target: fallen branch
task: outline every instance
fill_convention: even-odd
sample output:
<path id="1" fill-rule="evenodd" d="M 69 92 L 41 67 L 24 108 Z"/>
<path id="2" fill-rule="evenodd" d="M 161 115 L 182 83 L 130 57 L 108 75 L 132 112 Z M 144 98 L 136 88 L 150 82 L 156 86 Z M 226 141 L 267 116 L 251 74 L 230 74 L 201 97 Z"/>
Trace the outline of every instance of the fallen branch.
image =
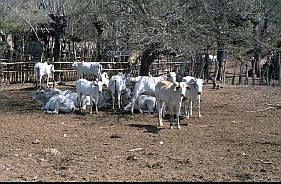
<path id="1" fill-rule="evenodd" d="M 132 149 L 128 151 L 131 152 L 141 150 L 145 148 L 135 148 L 137 149 Z"/>
<path id="2" fill-rule="evenodd" d="M 269 107 L 268 107 L 264 109 L 259 109 L 256 111 L 245 111 L 248 112 L 259 112 L 267 110 L 277 108 L 275 109 L 279 109 L 279 106 L 275 107 L 276 106 L 271 106 Z"/>
<path id="3" fill-rule="evenodd" d="M 274 166 L 274 163 L 270 162 L 262 162 L 262 164 L 273 164 Z"/>
<path id="4" fill-rule="evenodd" d="M 261 109 L 257 110 L 258 112 L 268 110 L 276 107 L 267 107 L 269 108 Z"/>
<path id="5" fill-rule="evenodd" d="M 201 128 L 209 127 L 213 127 L 213 125 L 206 125 L 202 126 L 198 126 Z"/>

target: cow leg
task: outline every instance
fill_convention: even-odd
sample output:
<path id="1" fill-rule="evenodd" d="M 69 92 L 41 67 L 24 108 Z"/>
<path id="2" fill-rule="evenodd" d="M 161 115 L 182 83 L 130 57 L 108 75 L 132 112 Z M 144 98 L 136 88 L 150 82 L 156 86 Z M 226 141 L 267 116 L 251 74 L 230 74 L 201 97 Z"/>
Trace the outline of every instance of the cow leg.
<path id="1" fill-rule="evenodd" d="M 183 105 L 184 105 L 184 114 L 186 118 L 189 118 L 188 113 L 188 105 L 186 101 L 185 101 Z"/>
<path id="2" fill-rule="evenodd" d="M 201 118 L 202 118 L 201 114 L 201 110 L 200 105 L 201 107 L 200 102 L 200 97 L 199 95 L 197 100 L 198 106 L 198 117 Z"/>
<path id="3" fill-rule="evenodd" d="M 169 114 L 170 116 L 170 129 L 173 129 L 173 116 L 174 114 L 172 110 Z"/>
<path id="4" fill-rule="evenodd" d="M 167 107 L 166 104 L 163 104 L 162 114 L 162 118 L 165 118 L 166 112 Z"/>
<path id="5" fill-rule="evenodd" d="M 48 114 L 58 114 L 59 108 L 60 107 L 55 107 L 55 110 L 54 111 L 48 110 L 47 111 Z"/>
<path id="6" fill-rule="evenodd" d="M 112 108 L 114 111 L 115 100 L 115 96 L 116 95 L 112 94 Z"/>
<path id="7" fill-rule="evenodd" d="M 133 97 L 132 101 L 131 114 L 134 115 L 134 111 L 135 99 Z"/>
<path id="8" fill-rule="evenodd" d="M 180 110 L 181 104 L 180 104 L 176 111 L 177 124 L 177 128 L 180 130 L 181 130 L 180 121 Z"/>
<path id="9" fill-rule="evenodd" d="M 192 99 L 191 101 L 190 99 L 189 104 L 188 117 L 192 117 Z"/>
<path id="10" fill-rule="evenodd" d="M 143 113 L 143 112 L 139 103 L 137 103 L 137 107 L 139 110 L 142 115 Z"/>
<path id="11" fill-rule="evenodd" d="M 157 102 L 158 118 L 158 123 L 160 127 L 163 127 L 164 126 L 162 120 L 162 115 L 164 103 L 159 100 Z"/>
<path id="12" fill-rule="evenodd" d="M 98 115 L 98 101 L 99 97 L 98 96 L 95 100 L 95 106 L 96 112 Z"/>
<path id="13" fill-rule="evenodd" d="M 39 79 L 39 89 L 41 89 L 41 84 L 42 76 L 40 76 Z"/>
<path id="14" fill-rule="evenodd" d="M 117 97 L 118 108 L 121 109 L 121 93 L 120 95 L 118 92 Z"/>
<path id="15" fill-rule="evenodd" d="M 93 98 L 94 97 L 90 96 L 90 112 L 88 113 L 92 114 L 93 102 Z"/>
<path id="16" fill-rule="evenodd" d="M 82 107 L 83 103 L 82 105 L 82 101 L 81 97 L 82 99 L 82 95 L 79 91 L 79 93 L 76 94 L 78 94 L 77 98 L 78 98 L 79 107 L 79 111 L 82 112 Z"/>
<path id="17" fill-rule="evenodd" d="M 184 102 L 184 108 L 185 112 L 184 110 L 185 116 L 188 120 L 190 117 L 190 109 L 191 101 L 192 100 L 188 99 Z"/>

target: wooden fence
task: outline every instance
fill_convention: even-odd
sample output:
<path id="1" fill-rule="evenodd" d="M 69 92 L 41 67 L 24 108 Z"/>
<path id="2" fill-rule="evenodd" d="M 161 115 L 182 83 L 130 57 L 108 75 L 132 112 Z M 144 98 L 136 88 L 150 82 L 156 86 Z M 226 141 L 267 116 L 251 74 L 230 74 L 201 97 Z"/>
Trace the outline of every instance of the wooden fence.
<path id="1" fill-rule="evenodd" d="M 35 83 L 34 70 L 34 66 L 38 59 L 30 59 L 30 58 L 23 61 L 19 61 L 19 62 L 8 59 L 0 59 L 0 86 L 5 84 L 26 83 Z M 188 75 L 197 76 L 198 73 L 200 73 L 199 68 L 200 65 L 199 61 L 192 61 L 184 58 L 180 60 L 172 57 L 165 57 L 160 59 L 156 59 L 153 63 L 151 67 L 150 72 L 152 76 L 157 76 L 173 71 L 182 76 Z M 120 59 L 115 59 L 117 58 L 100 61 L 103 67 L 103 72 L 107 72 L 109 76 L 115 75 L 120 72 L 125 73 L 130 73 L 134 76 L 138 76 L 139 74 L 140 63 L 137 59 L 134 63 Z M 48 62 L 55 65 L 55 74 L 60 77 L 53 80 L 57 82 L 63 81 L 65 82 L 70 81 L 74 81 L 78 79 L 77 73 L 72 66 L 73 62 L 65 61 L 55 62 Z M 226 71 L 223 70 L 224 74 L 222 80 L 222 84 L 227 83 L 232 84 L 248 84 L 245 80 L 249 81 L 249 84 L 252 84 L 251 79 L 248 79 L 247 72 L 239 73 L 238 65 L 233 71 L 228 70 Z M 209 76 L 203 78 L 207 79 L 206 82 L 210 82 L 208 80 L 215 70 L 214 66 L 210 66 L 208 74 Z M 255 78 L 257 84 L 261 84 L 261 78 Z M 271 85 L 276 85 L 278 81 L 272 80 Z M 85 77 L 89 80 L 92 80 L 92 77 Z"/>
<path id="2" fill-rule="evenodd" d="M 35 83 L 34 68 L 35 63 L 39 60 L 32 60 L 28 59 L 24 61 L 16 62 L 18 61 L 12 61 L 8 59 L 0 59 L 0 86 L 5 84 L 26 83 Z M 115 75 L 120 72 L 125 73 L 130 73 L 134 76 L 139 76 L 139 70 L 140 64 L 138 60 L 133 63 L 128 62 L 130 61 L 118 60 L 114 60 L 110 60 L 99 62 L 103 67 L 103 72 L 107 72 L 109 76 Z M 58 62 L 47 62 L 50 64 L 54 64 L 55 68 L 55 74 L 60 77 L 53 80 L 57 81 L 64 81 L 64 82 L 77 80 L 78 77 L 76 72 L 72 66 L 73 62 L 63 61 Z M 164 59 L 159 59 L 154 62 L 151 67 L 151 73 L 154 77 L 170 71 L 178 71 L 181 66 L 182 66 L 182 62 L 175 62 L 171 59 L 168 58 Z M 91 80 L 93 77 L 87 77 L 85 78 Z"/>

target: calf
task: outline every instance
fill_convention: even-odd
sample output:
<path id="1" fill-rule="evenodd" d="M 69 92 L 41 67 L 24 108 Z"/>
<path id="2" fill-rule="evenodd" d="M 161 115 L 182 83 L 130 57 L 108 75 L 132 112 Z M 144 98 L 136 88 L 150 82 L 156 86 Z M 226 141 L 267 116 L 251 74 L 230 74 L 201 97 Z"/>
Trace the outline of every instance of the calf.
<path id="1" fill-rule="evenodd" d="M 108 72 L 103 72 L 101 75 L 101 80 L 103 86 L 104 84 L 107 88 L 109 84 L 109 77 L 107 73 Z"/>
<path id="2" fill-rule="evenodd" d="M 66 96 L 62 95 L 56 95 L 52 97 L 51 97 L 49 101 L 42 107 L 42 110 L 47 110 L 47 113 L 52 114 L 58 114 L 59 110 L 61 112 L 68 113 L 73 112 L 78 108 L 76 108 L 74 103 L 73 100 L 72 100 Z"/>
<path id="3" fill-rule="evenodd" d="M 193 101 L 197 101 L 198 109 L 198 117 L 201 118 L 202 118 L 200 110 L 200 103 L 202 92 L 203 84 L 203 80 L 199 78 L 197 78 L 190 76 L 185 76 L 187 77 L 183 77 L 182 81 L 189 85 L 191 89 L 186 91 L 185 98 L 184 97 L 183 103 L 185 110 L 185 114 L 187 118 L 191 117 L 192 115 L 192 105 Z"/>
<path id="4" fill-rule="evenodd" d="M 80 107 L 78 99 L 78 94 L 75 92 L 73 92 L 69 90 L 64 90 L 66 91 L 61 91 L 60 94 L 65 96 L 72 100 L 74 102 L 75 106 L 75 107 L 79 108 Z M 86 109 L 86 106 L 90 106 L 90 96 L 82 95 L 81 100 L 81 109 Z M 105 98 L 103 93 L 100 93 L 98 100 L 98 108 L 106 108 L 106 103 Z M 102 83 L 98 84 L 101 85 L 101 84 Z"/>
<path id="5" fill-rule="evenodd" d="M 90 106 L 91 106 L 90 110 L 90 114 L 92 114 L 93 101 L 94 101 L 96 109 L 96 113 L 98 113 L 98 99 L 102 90 L 102 86 L 97 82 L 91 82 L 85 79 L 78 79 L 76 82 L 76 91 L 78 95 L 79 108 L 81 112 L 81 108 L 82 104 L 81 101 L 82 95 L 90 96 Z"/>
<path id="6" fill-rule="evenodd" d="M 35 101 L 35 100 L 39 102 L 41 106 L 45 106 L 46 104 L 50 99 L 52 97 L 61 93 L 61 91 L 59 89 L 53 88 L 48 91 L 38 89 L 33 95 L 32 94 L 31 100 Z"/>
<path id="7" fill-rule="evenodd" d="M 85 74 L 86 75 L 92 75 L 97 77 L 99 81 L 100 80 L 102 79 L 101 71 L 102 73 L 102 65 L 100 63 L 94 62 L 86 62 L 80 61 L 82 62 L 74 62 L 72 65 L 75 70 L 76 70 L 77 74 L 80 78 L 83 78 Z"/>
<path id="8" fill-rule="evenodd" d="M 154 112 L 156 102 L 156 98 L 151 96 L 145 95 L 139 95 L 139 96 L 136 101 L 136 103 L 134 107 L 134 110 L 139 110 L 141 114 L 142 113 L 145 112 L 150 113 Z M 122 91 L 121 101 L 122 101 L 123 108 L 128 105 L 131 98 L 131 91 L 130 89 L 126 89 Z"/>
<path id="9" fill-rule="evenodd" d="M 156 101 L 158 116 L 158 122 L 160 127 L 163 127 L 163 121 L 162 123 L 163 117 L 163 108 L 165 103 L 169 108 L 170 120 L 170 128 L 173 129 L 172 123 L 172 119 L 174 114 L 174 109 L 176 110 L 177 126 L 178 129 L 181 129 L 180 124 L 180 111 L 182 103 L 183 98 L 186 93 L 186 89 L 190 87 L 184 82 L 172 82 L 165 80 L 161 80 L 163 81 L 158 82 L 156 86 L 155 87 L 155 93 Z"/>
<path id="10" fill-rule="evenodd" d="M 48 89 L 49 85 L 48 86 L 50 76 L 53 75 L 54 71 L 54 66 L 51 64 L 48 65 L 47 62 L 41 63 L 43 62 L 39 62 L 35 64 L 34 69 L 34 73 L 36 82 L 36 86 L 38 89 L 38 81 L 39 83 L 39 87 L 41 90 L 41 85 L 43 76 L 47 76 L 47 79 L 46 86 Z"/>
<path id="11" fill-rule="evenodd" d="M 130 78 L 128 76 L 121 73 L 116 75 L 115 75 L 110 78 L 109 82 L 108 87 L 111 93 L 112 99 L 112 109 L 116 108 L 115 107 L 115 94 L 117 97 L 117 104 L 119 109 L 121 109 L 121 96 L 122 90 L 126 89 L 126 83 L 127 85 L 130 81 Z"/>
<path id="12" fill-rule="evenodd" d="M 140 76 L 136 82 L 134 87 L 133 90 L 133 96 L 130 103 L 123 109 L 126 111 L 130 108 L 131 108 L 131 114 L 133 114 L 135 102 L 139 95 L 143 94 L 145 95 L 154 96 L 155 98 L 155 87 L 158 82 L 162 80 L 166 80 L 166 79 L 173 82 L 177 79 L 171 77 L 174 75 L 167 74 L 169 75 L 164 75 L 156 77 L 148 76 Z"/>

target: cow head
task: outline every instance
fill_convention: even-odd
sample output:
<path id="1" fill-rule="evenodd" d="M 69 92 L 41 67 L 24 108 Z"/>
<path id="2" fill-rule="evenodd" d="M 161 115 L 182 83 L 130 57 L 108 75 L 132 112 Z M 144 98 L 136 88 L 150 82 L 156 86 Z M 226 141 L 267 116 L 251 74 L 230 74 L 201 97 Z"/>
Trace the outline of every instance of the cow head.
<path id="1" fill-rule="evenodd" d="M 33 101 L 41 98 L 45 92 L 46 91 L 42 90 L 39 89 L 32 95 L 31 100 L 33 100 Z"/>
<path id="2" fill-rule="evenodd" d="M 131 85 L 129 84 L 134 81 L 131 79 L 133 78 L 132 74 L 127 73 L 127 74 L 124 75 L 125 84 L 127 85 Z"/>
<path id="3" fill-rule="evenodd" d="M 176 82 L 176 73 L 174 72 L 169 72 L 167 75 L 167 80 L 172 82 Z"/>
<path id="4" fill-rule="evenodd" d="M 197 79 L 195 78 L 196 79 L 191 79 L 189 83 L 192 87 L 193 86 L 196 91 L 198 91 L 198 95 L 201 95 L 202 94 L 203 80 L 198 78 Z"/>
<path id="5" fill-rule="evenodd" d="M 103 72 L 101 75 L 101 80 L 104 86 L 105 84 L 108 88 L 109 82 L 109 77 L 107 73 L 108 72 Z"/>
<path id="6" fill-rule="evenodd" d="M 175 89 L 175 91 L 181 95 L 183 98 L 185 96 L 186 92 L 186 90 L 190 90 L 190 86 L 188 85 L 184 82 L 176 82 L 178 83 L 173 83 L 177 85 Z"/>

